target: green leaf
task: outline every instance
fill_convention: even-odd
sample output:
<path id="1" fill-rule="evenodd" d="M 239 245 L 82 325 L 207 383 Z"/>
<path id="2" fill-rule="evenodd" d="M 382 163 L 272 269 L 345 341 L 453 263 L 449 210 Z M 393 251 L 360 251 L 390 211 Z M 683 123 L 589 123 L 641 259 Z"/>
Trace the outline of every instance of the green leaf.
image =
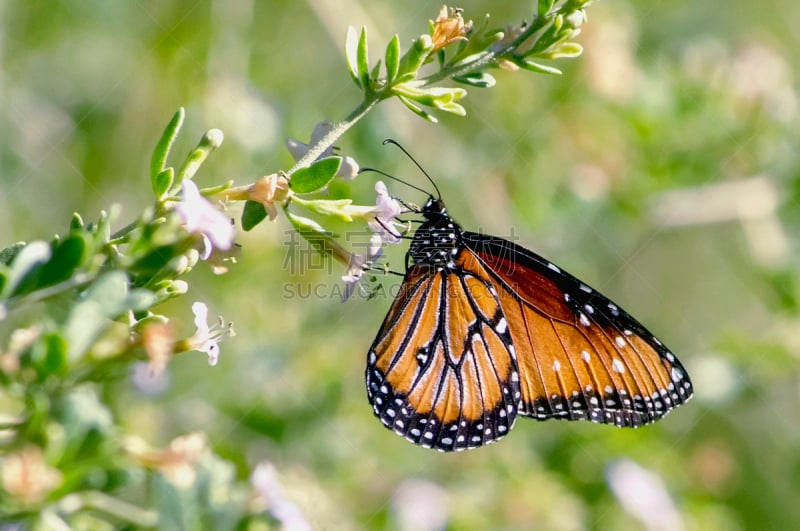
<path id="1" fill-rule="evenodd" d="M 111 222 L 109 213 L 103 209 L 100 213 L 95 227 L 93 231 L 95 234 L 95 242 L 96 246 L 103 246 L 110 240 L 111 234 Z"/>
<path id="2" fill-rule="evenodd" d="M 545 17 L 551 9 L 554 0 L 538 0 L 537 4 L 537 17 Z"/>
<path id="3" fill-rule="evenodd" d="M 38 283 L 39 286 L 48 286 L 66 280 L 71 277 L 74 272 L 84 261 L 87 249 L 90 247 L 91 243 L 89 236 L 85 233 L 74 233 L 66 238 L 56 246 L 51 258 L 42 268 L 39 274 Z"/>
<path id="4" fill-rule="evenodd" d="M 437 99 L 434 103 L 436 108 L 443 111 L 460 116 L 465 116 L 466 112 L 465 108 L 461 105 L 452 101 L 448 101 L 440 102 Z"/>
<path id="5" fill-rule="evenodd" d="M 93 388 L 84 385 L 73 389 L 59 400 L 57 410 L 57 417 L 64 429 L 64 447 L 61 459 L 65 461 L 87 459 L 97 460 L 101 458 L 103 444 L 110 444 L 108 438 L 113 435 L 116 430 L 112 413 L 106 405 L 102 402 Z"/>
<path id="6" fill-rule="evenodd" d="M 551 51 L 540 54 L 538 56 L 545 59 L 568 58 L 574 58 L 579 56 L 582 54 L 583 50 L 582 46 L 575 42 L 564 42 L 554 47 Z"/>
<path id="7" fill-rule="evenodd" d="M 249 231 L 263 221 L 267 217 L 267 213 L 262 203 L 248 200 L 244 205 L 241 221 L 242 227 L 244 231 Z"/>
<path id="8" fill-rule="evenodd" d="M 385 54 L 385 65 L 387 76 L 386 81 L 389 86 L 397 75 L 399 70 L 399 66 L 400 44 L 398 35 L 396 33 L 387 46 Z"/>
<path id="9" fill-rule="evenodd" d="M 362 27 L 357 50 L 357 61 L 358 73 L 361 84 L 364 88 L 368 88 L 370 84 L 370 79 L 368 61 L 367 27 Z"/>
<path id="10" fill-rule="evenodd" d="M 347 30 L 345 44 L 345 55 L 348 71 L 353 81 L 359 88 L 363 88 L 358 73 L 357 48 L 358 50 L 358 35 L 355 29 L 350 25 Z"/>
<path id="11" fill-rule="evenodd" d="M 381 64 L 381 60 L 378 60 L 372 70 L 370 74 L 370 79 L 378 79 L 379 77 Z"/>
<path id="12" fill-rule="evenodd" d="M 453 80 L 465 84 L 482 88 L 490 88 L 496 86 L 496 79 L 490 74 L 483 72 L 475 72 L 467 74 L 453 77 Z"/>
<path id="13" fill-rule="evenodd" d="M 428 113 L 404 96 L 399 95 L 397 96 L 403 104 L 413 112 L 422 118 L 432 123 L 438 123 L 438 120 L 432 115 Z"/>
<path id="14" fill-rule="evenodd" d="M 111 324 L 112 320 L 128 310 L 128 279 L 126 274 L 121 271 L 115 270 L 107 273 L 97 278 L 84 294 L 83 299 L 74 306 L 66 322 L 64 336 L 67 341 L 67 356 L 70 361 L 75 361 L 83 357 L 103 330 Z"/>
<path id="15" fill-rule="evenodd" d="M 460 88 L 438 87 L 430 87 L 422 88 L 415 85 L 418 83 L 406 83 L 394 86 L 393 90 L 395 93 L 408 99 L 426 106 L 432 107 L 463 116 L 465 112 L 464 108 L 460 105 L 456 103 L 466 95 L 466 91 Z"/>
<path id="16" fill-rule="evenodd" d="M 9 270 L 9 274 L 3 290 L 3 295 L 12 295 L 35 289 L 36 285 L 36 277 L 40 266 L 48 261 L 52 255 L 52 250 L 50 245 L 42 241 L 35 241 L 30 243 L 20 250 L 11 264 Z"/>
<path id="17" fill-rule="evenodd" d="M 159 198 L 160 196 L 156 191 L 158 188 L 156 182 L 157 177 L 165 168 L 167 158 L 171 148 L 182 126 L 186 112 L 182 106 L 174 115 L 166 127 L 155 148 L 151 158 L 150 173 L 151 183 L 154 191 Z"/>
<path id="18" fill-rule="evenodd" d="M 73 231 L 84 230 L 85 224 L 82 218 L 79 213 L 75 212 L 70 222 L 69 230 Z"/>
<path id="19" fill-rule="evenodd" d="M 191 238 L 186 238 L 170 244 L 160 245 L 155 241 L 141 251 L 143 251 L 129 267 L 129 271 L 136 272 L 138 277 L 135 280 L 135 285 L 139 286 L 144 285 L 154 276 L 158 276 L 162 273 L 168 273 L 163 269 L 167 266 L 177 257 L 183 254 L 194 245 L 195 241 Z M 154 236 L 154 240 L 158 239 L 159 233 Z"/>
<path id="20" fill-rule="evenodd" d="M 327 216 L 332 216 L 345 222 L 353 222 L 353 217 L 346 210 L 352 203 L 352 199 L 324 200 L 326 199 L 304 200 L 298 197 L 294 197 L 294 202 L 313 212 Z"/>
<path id="21" fill-rule="evenodd" d="M 102 311 L 103 315 L 110 319 L 120 315 L 131 308 L 127 308 L 128 296 L 128 277 L 124 272 L 116 270 L 117 271 L 111 271 L 99 277 L 86 291 L 83 302 L 96 302 Z"/>
<path id="22" fill-rule="evenodd" d="M 160 473 L 153 477 L 149 491 L 150 497 L 147 503 L 157 511 L 159 519 L 157 528 L 169 530 L 192 529 L 202 529 L 204 523 L 201 519 L 201 512 L 198 508 L 196 488 L 196 481 L 184 488 L 178 488 Z"/>
<path id="23" fill-rule="evenodd" d="M 295 230 L 303 235 L 307 238 L 310 236 L 314 236 L 318 237 L 323 236 L 328 237 L 332 234 L 314 220 L 301 216 L 296 215 L 286 210 L 287 217 Z"/>
<path id="24" fill-rule="evenodd" d="M 525 60 L 515 61 L 515 64 L 527 70 L 539 73 L 547 74 L 552 75 L 561 75 L 562 73 L 560 69 L 550 66 L 541 64 L 534 61 L 527 59 L 523 59 Z"/>
<path id="25" fill-rule="evenodd" d="M 17 242 L 0 251 L 0 263 L 8 265 L 12 262 L 22 249 L 26 247 L 27 243 L 25 242 Z"/>
<path id="26" fill-rule="evenodd" d="M 422 35 L 413 42 L 411 48 L 404 54 L 400 60 L 398 68 L 398 75 L 396 81 L 400 82 L 410 80 L 415 78 L 420 67 L 427 58 L 430 52 L 433 48 L 433 42 L 429 35 Z"/>
<path id="27" fill-rule="evenodd" d="M 152 179 L 152 187 L 155 195 L 158 200 L 162 199 L 174 182 L 174 170 L 172 167 L 168 167 L 159 173 L 156 177 Z"/>
<path id="28" fill-rule="evenodd" d="M 337 156 L 320 159 L 308 167 L 302 168 L 291 175 L 290 187 L 295 193 L 302 194 L 315 192 L 325 187 L 335 176 L 341 166 L 342 158 Z"/>
<path id="29" fill-rule="evenodd" d="M 43 355 L 38 364 L 39 366 L 37 371 L 43 378 L 49 375 L 63 375 L 67 370 L 66 341 L 58 334 L 52 333 L 45 336 L 41 345 L 45 350 Z"/>
<path id="30" fill-rule="evenodd" d="M 185 281 L 179 280 L 164 280 L 155 283 L 151 286 L 154 291 L 154 295 L 156 299 L 156 303 L 161 303 L 169 299 L 180 296 L 185 295 L 189 287 Z"/>
<path id="31" fill-rule="evenodd" d="M 233 180 L 228 180 L 221 184 L 209 187 L 200 188 L 201 194 L 207 197 L 215 195 L 220 193 L 232 187 L 234 182 Z"/>
<path id="32" fill-rule="evenodd" d="M 137 312 L 145 311 L 155 304 L 157 299 L 154 293 L 147 289 L 135 289 L 130 291 L 126 301 L 126 307 L 132 311 Z"/>

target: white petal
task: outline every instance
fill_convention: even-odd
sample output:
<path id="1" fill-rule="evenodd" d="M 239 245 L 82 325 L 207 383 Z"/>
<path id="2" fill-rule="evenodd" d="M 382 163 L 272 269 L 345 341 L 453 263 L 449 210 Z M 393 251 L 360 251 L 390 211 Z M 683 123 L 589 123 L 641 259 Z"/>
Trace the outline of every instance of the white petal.
<path id="1" fill-rule="evenodd" d="M 209 366 L 216 366 L 218 362 L 220 351 L 218 344 L 215 342 L 208 342 L 202 350 L 207 353 L 208 357 L 208 362 Z"/>
<path id="2" fill-rule="evenodd" d="M 176 207 L 176 211 L 183 220 L 186 230 L 193 233 L 200 233 L 206 236 L 215 248 L 226 250 L 230 248 L 233 242 L 234 230 L 229 218 L 217 209 L 201 195 L 194 181 L 187 179 L 182 182 L 183 197 Z"/>
<path id="3" fill-rule="evenodd" d="M 207 304 L 200 302 L 195 302 L 192 306 L 192 310 L 195 316 L 194 323 L 197 328 L 196 336 L 202 335 L 203 339 L 207 337 L 209 333 L 209 328 L 207 323 L 208 309 Z"/>
<path id="4" fill-rule="evenodd" d="M 333 130 L 334 126 L 332 122 L 327 120 L 321 122 L 316 125 L 311 135 L 311 144 L 315 144 L 324 138 L 327 134 Z"/>
<path id="5" fill-rule="evenodd" d="M 358 164 L 353 157 L 345 156 L 342 160 L 340 168 L 336 175 L 340 177 L 342 180 L 349 181 L 355 179 L 358 175 L 360 168 Z"/>
<path id="6" fill-rule="evenodd" d="M 287 147 L 295 161 L 299 160 L 306 154 L 309 149 L 308 145 L 294 139 L 289 138 L 286 142 Z"/>

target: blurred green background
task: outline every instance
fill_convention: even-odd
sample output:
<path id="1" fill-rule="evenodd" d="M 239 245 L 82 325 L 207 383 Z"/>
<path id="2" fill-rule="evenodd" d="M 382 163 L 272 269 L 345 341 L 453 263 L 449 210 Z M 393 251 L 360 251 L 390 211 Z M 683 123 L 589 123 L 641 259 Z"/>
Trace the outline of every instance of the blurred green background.
<path id="1" fill-rule="evenodd" d="M 696 398 L 654 426 L 628 431 L 590 424 L 521 420 L 507 439 L 477 451 L 446 455 L 415 447 L 382 427 L 367 403 L 363 377 L 366 352 L 391 301 L 384 297 L 338 301 L 341 266 L 305 267 L 306 247 L 292 251 L 284 219 L 237 236 L 243 252 L 232 272 L 219 278 L 199 267 L 192 273 L 190 295 L 173 303 L 172 315 L 185 316 L 184 333 L 191 333 L 190 302 L 199 299 L 236 324 L 238 336 L 222 344 L 220 365 L 210 369 L 203 355 L 180 356 L 170 365 L 168 390 L 148 396 L 126 379 L 106 390 L 126 429 L 162 446 L 181 433 L 204 429 L 215 451 L 234 462 L 243 480 L 259 460 L 274 462 L 289 497 L 319 529 L 791 529 L 800 521 L 800 370 L 800 283 L 795 235 L 800 227 L 800 171 L 797 80 L 800 4 L 793 1 L 635 2 L 604 0 L 589 7 L 581 59 L 559 62 L 563 77 L 499 71 L 497 88 L 468 90 L 466 118 L 440 116 L 440 125 L 426 124 L 397 102 L 384 103 L 339 142 L 342 152 L 425 187 L 425 181 L 402 153 L 379 145 L 386 136 L 399 140 L 436 179 L 453 215 L 467 228 L 518 239 L 619 302 L 662 338 L 683 361 L 695 382 Z M 280 1 L 110 2 L 96 1 L 0 2 L 0 243 L 47 238 L 66 229 L 73 210 L 92 220 L 100 210 L 118 202 L 127 221 L 149 203 L 148 157 L 164 125 L 179 106 L 187 107 L 187 122 L 176 152 L 187 152 L 207 128 L 221 127 L 227 138 L 196 178 L 202 187 L 230 178 L 242 185 L 292 164 L 283 140 L 288 136 L 306 140 L 317 121 L 344 117 L 359 101 L 343 63 L 345 27 L 367 25 L 374 58 L 395 31 L 404 45 L 424 31 L 442 4 L 435 2 Z M 465 18 L 477 20 L 489 9 L 495 26 L 522 20 L 533 11 L 533 2 L 464 2 Z M 375 177 L 366 175 L 331 190 L 371 205 Z M 390 184 L 392 192 L 419 203 L 422 194 Z M 392 249 L 391 263 L 401 268 L 404 249 Z M 652 516 L 646 524 L 636 518 L 642 509 Z"/>

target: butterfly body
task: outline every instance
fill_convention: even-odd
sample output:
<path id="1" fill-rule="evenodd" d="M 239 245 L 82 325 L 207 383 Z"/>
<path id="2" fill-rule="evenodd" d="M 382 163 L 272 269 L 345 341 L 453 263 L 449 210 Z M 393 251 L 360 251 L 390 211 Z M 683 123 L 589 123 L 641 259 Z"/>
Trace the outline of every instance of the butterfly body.
<path id="1" fill-rule="evenodd" d="M 425 221 L 414 234 L 407 256 L 408 266 L 402 286 L 369 352 L 366 375 L 368 396 L 376 415 L 387 426 L 413 443 L 443 451 L 455 451 L 473 448 L 496 441 L 510 431 L 518 415 L 542 420 L 557 418 L 636 427 L 655 421 L 691 397 L 692 390 L 688 375 L 674 355 L 635 319 L 598 292 L 537 254 L 504 239 L 465 231 L 449 216 L 442 201 L 431 197 L 421 211 Z"/>

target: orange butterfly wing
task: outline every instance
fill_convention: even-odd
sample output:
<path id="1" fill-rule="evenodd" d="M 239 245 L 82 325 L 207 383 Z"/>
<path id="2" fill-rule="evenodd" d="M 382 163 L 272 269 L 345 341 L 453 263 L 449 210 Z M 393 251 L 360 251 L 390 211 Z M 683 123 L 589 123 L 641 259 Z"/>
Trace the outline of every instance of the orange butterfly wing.
<path id="1" fill-rule="evenodd" d="M 491 276 L 517 352 L 522 398 L 518 413 L 542 420 L 553 418 L 580 420 L 635 427 L 655 421 L 691 397 L 692 387 L 686 371 L 672 353 L 637 321 L 604 296 L 536 254 L 505 240 L 474 233 L 464 233 L 464 241 Z"/>
<path id="2" fill-rule="evenodd" d="M 445 451 L 472 448 L 495 441 L 509 432 L 515 419 L 520 398 L 519 373 L 508 324 L 503 315 L 499 295 L 490 279 L 490 275 L 470 251 L 464 249 L 453 259 L 460 272 L 437 271 L 435 267 L 424 264 L 412 266 L 407 272 L 401 292 L 395 300 L 369 352 L 366 376 L 369 399 L 375 413 L 387 427 L 417 444 Z"/>

